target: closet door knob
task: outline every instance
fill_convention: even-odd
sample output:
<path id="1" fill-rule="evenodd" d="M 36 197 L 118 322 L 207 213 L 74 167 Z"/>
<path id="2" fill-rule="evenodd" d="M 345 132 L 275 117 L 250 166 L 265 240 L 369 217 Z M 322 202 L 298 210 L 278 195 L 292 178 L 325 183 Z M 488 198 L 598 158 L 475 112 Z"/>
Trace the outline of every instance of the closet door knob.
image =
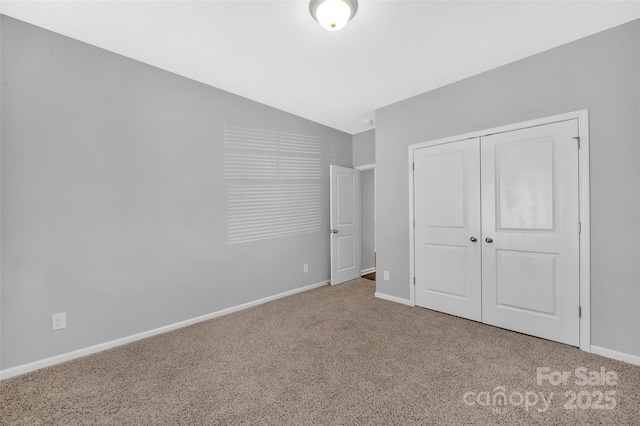
<path id="1" fill-rule="evenodd" d="M 491 238 L 487 238 L 484 240 L 488 243 L 492 243 L 493 241 L 493 239 Z"/>
<path id="2" fill-rule="evenodd" d="M 472 236 L 470 239 L 471 242 L 477 242 L 477 238 L 476 238 Z"/>

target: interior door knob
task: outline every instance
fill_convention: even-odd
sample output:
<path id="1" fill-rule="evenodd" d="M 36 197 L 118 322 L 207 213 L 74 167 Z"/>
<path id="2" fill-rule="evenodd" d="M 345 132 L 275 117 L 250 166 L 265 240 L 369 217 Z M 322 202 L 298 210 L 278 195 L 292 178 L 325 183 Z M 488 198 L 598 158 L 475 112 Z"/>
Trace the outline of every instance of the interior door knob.
<path id="1" fill-rule="evenodd" d="M 471 242 L 477 242 L 477 238 L 472 236 L 470 239 Z"/>
<path id="2" fill-rule="evenodd" d="M 332 231 L 330 232 L 334 233 L 338 233 L 338 230 L 336 229 L 332 229 Z"/>
<path id="3" fill-rule="evenodd" d="M 484 240 L 488 243 L 492 243 L 493 241 L 493 239 L 491 238 L 487 238 Z"/>

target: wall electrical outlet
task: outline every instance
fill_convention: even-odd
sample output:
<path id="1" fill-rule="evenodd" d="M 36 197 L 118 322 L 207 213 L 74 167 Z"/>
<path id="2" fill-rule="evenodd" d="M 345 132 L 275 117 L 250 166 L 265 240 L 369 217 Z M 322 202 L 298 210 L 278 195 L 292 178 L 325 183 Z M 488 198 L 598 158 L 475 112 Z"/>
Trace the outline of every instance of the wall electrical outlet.
<path id="1" fill-rule="evenodd" d="M 303 267 L 303 269 L 304 273 L 308 273 L 308 264 L 304 264 Z"/>
<path id="2" fill-rule="evenodd" d="M 56 314 L 52 315 L 52 331 L 63 329 L 67 327 L 66 313 L 58 313 L 60 314 Z"/>
<path id="3" fill-rule="evenodd" d="M 389 271 L 385 271 L 383 272 L 384 280 L 389 280 Z"/>

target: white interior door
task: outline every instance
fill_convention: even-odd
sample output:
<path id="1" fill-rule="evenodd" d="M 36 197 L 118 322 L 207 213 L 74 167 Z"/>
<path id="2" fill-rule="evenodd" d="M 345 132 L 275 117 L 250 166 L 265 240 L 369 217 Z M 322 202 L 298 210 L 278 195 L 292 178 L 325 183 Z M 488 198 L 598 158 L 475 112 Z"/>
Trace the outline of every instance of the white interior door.
<path id="1" fill-rule="evenodd" d="M 418 149 L 414 154 L 415 246 L 415 304 L 420 306 L 478 321 L 481 321 L 481 292 L 480 191 L 480 156 L 479 139 L 467 140 Z"/>
<path id="2" fill-rule="evenodd" d="M 481 138 L 482 187 L 482 322 L 575 346 L 579 346 L 579 231 L 578 168 L 577 119 L 493 135 Z"/>
<path id="3" fill-rule="evenodd" d="M 330 169 L 331 231 L 331 286 L 360 277 L 361 265 L 360 210 L 360 195 L 359 172 L 353 169 L 332 165 Z"/>

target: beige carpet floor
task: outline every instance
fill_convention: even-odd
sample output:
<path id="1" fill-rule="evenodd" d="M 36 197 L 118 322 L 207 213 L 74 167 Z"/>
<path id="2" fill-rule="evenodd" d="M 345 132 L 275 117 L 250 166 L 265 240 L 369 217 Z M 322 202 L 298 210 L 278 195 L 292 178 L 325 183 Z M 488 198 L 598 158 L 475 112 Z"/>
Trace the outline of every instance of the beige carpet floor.
<path id="1" fill-rule="evenodd" d="M 2 425 L 60 425 L 93 424 L 128 425 L 193 425 L 260 424 L 319 425 L 505 424 L 583 425 L 588 424 L 640 425 L 640 368 L 583 352 L 576 348 L 515 333 L 420 308 L 413 308 L 374 298 L 375 284 L 363 278 L 334 287 L 328 286 L 11 379 L 0 382 L 0 416 Z M 538 386 L 536 368 L 549 368 L 547 377 L 558 378 L 563 370 L 570 373 L 566 383 L 552 386 L 546 378 Z M 579 385 L 574 371 L 582 366 L 592 373 L 592 384 Z M 608 375 L 608 383 L 601 383 L 601 367 Z M 508 398 L 499 398 L 501 390 Z"/>

